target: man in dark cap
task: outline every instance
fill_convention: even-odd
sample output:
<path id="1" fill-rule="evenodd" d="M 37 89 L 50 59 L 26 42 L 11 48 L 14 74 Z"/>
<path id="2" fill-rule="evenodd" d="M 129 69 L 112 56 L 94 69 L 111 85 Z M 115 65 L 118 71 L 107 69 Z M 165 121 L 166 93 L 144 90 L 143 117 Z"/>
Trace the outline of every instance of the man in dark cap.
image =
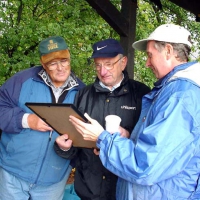
<path id="1" fill-rule="evenodd" d="M 68 47 L 64 39 L 58 36 L 53 36 L 42 41 L 39 45 L 39 53 L 42 66 L 29 68 L 16 74 L 4 83 L 0 88 L 0 128 L 2 132 L 0 143 L 0 200 L 62 200 L 67 179 L 71 170 L 70 161 L 62 158 L 56 154 L 53 148 L 54 141 L 58 137 L 58 133 L 52 130 L 48 125 L 29 110 L 25 105 L 26 102 L 69 103 L 73 103 L 75 95 L 79 89 L 85 85 L 71 72 L 70 59 L 70 55 Z"/>
<path id="2" fill-rule="evenodd" d="M 142 96 L 149 92 L 149 88 L 145 85 L 139 82 L 129 79 L 128 74 L 125 69 L 127 62 L 127 58 L 124 54 L 123 49 L 118 41 L 113 39 L 108 39 L 98 42 L 93 45 L 93 53 L 91 57 L 93 67 L 96 71 L 97 77 L 94 83 L 86 87 L 78 92 L 75 99 L 75 104 L 82 113 L 88 113 L 93 118 L 97 120 L 105 128 L 105 117 L 112 114 L 117 115 L 122 119 L 120 130 L 123 137 L 129 137 L 131 131 L 138 120 L 140 113 Z M 116 200 L 116 188 L 117 176 L 108 171 L 102 164 L 99 158 L 97 150 L 89 149 L 78 149 L 72 146 L 70 140 L 65 140 L 69 137 L 65 134 L 56 139 L 57 144 L 55 146 L 56 152 L 62 157 L 70 159 L 77 155 L 75 175 L 75 191 L 82 200 Z"/>

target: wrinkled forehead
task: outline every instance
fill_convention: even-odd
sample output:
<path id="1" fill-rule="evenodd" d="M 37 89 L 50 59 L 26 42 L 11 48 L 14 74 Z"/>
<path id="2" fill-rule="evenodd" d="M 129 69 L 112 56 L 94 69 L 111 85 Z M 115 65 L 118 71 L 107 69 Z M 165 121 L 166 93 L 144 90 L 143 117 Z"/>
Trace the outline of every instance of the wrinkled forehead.
<path id="1" fill-rule="evenodd" d="M 112 62 L 116 60 L 114 59 L 118 57 L 118 55 L 114 57 L 103 58 L 105 57 L 100 58 L 102 57 L 96 58 L 94 58 L 94 62 L 96 63 L 100 63 L 104 62 L 102 63 L 108 62 Z"/>
<path id="2" fill-rule="evenodd" d="M 149 40 L 147 43 L 146 50 L 147 52 L 153 49 L 156 49 L 155 43 L 157 42 L 153 40 Z"/>

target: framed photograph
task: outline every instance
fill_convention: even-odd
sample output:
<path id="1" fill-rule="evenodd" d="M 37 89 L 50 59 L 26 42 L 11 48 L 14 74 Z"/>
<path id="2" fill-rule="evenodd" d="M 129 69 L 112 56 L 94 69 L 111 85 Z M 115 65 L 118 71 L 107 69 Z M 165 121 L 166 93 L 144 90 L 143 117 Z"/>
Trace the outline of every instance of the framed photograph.
<path id="1" fill-rule="evenodd" d="M 73 142 L 73 146 L 75 147 L 90 148 L 96 148 L 96 142 L 88 141 L 84 140 L 82 136 L 74 127 L 69 120 L 69 116 L 72 115 L 76 117 L 85 122 L 88 122 L 87 118 L 72 104 L 68 104 L 62 103 L 64 104 L 48 103 L 36 103 L 28 102 L 24 104 L 33 112 L 50 126 L 59 134 L 61 135 L 66 133 Z"/>

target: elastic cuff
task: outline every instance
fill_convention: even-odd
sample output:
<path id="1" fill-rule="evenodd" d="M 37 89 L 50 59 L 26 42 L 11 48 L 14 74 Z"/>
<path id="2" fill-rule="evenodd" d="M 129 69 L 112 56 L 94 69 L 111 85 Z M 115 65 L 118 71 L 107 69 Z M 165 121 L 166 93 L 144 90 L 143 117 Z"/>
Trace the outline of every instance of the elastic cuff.
<path id="1" fill-rule="evenodd" d="M 25 113 L 22 118 L 22 127 L 25 128 L 30 128 L 28 124 L 28 116 L 31 114 L 29 113 Z"/>
<path id="2" fill-rule="evenodd" d="M 100 146 L 103 139 L 104 140 L 105 139 L 107 135 L 111 135 L 108 131 L 104 130 L 99 136 L 96 143 L 96 145 L 100 150 Z"/>
<path id="3" fill-rule="evenodd" d="M 66 151 L 65 152 L 70 150 L 72 148 L 66 149 L 66 150 L 59 147 L 62 151 Z"/>

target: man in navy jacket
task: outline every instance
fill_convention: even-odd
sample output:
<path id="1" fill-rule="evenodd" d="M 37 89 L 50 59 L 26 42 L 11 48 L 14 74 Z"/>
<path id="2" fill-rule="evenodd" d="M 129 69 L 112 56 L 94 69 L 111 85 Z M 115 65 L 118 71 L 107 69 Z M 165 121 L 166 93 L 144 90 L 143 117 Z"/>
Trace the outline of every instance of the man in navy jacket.
<path id="1" fill-rule="evenodd" d="M 141 109 L 141 97 L 151 90 L 144 84 L 129 78 L 125 69 L 127 62 L 127 58 L 124 53 L 123 49 L 118 41 L 113 39 L 107 39 L 93 44 L 93 53 L 91 57 L 92 61 L 92 66 L 96 71 L 97 77 L 94 83 L 84 88 L 77 93 L 75 100 L 75 104 L 79 110 L 83 113 L 87 112 L 90 115 L 95 119 L 99 121 L 102 126 L 105 127 L 105 117 L 111 114 L 118 115 L 122 119 L 121 124 L 121 128 L 122 132 L 121 136 L 125 137 L 129 137 L 131 131 L 138 120 Z M 67 135 L 63 135 L 56 140 L 58 145 L 64 150 L 65 150 L 70 149 L 68 151 L 63 151 L 59 148 L 56 149 L 56 152 L 63 157 L 68 159 L 77 156 L 75 175 L 75 191 L 82 200 L 116 200 L 116 185 L 118 177 L 104 167 L 101 162 L 98 155 L 94 154 L 93 149 L 79 149 L 72 147 L 69 149 L 71 143 L 70 140 L 66 141 Z"/>

